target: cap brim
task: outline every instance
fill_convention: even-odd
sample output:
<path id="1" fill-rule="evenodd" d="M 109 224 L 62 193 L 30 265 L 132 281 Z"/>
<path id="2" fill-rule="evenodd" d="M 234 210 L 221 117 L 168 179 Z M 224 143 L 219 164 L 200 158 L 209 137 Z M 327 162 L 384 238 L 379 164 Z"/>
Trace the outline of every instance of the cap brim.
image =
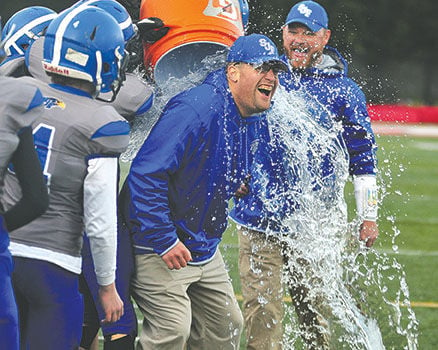
<path id="1" fill-rule="evenodd" d="M 296 19 L 292 19 L 288 21 L 283 25 L 286 26 L 287 26 L 292 23 L 300 23 L 308 27 L 312 32 L 316 32 L 323 28 L 325 28 L 324 27 L 318 24 L 311 22 L 313 21 L 308 21 L 304 19 L 298 18 Z"/>
<path id="2" fill-rule="evenodd" d="M 287 64 L 280 60 L 273 60 L 265 62 L 269 64 L 273 67 L 275 67 L 279 69 L 277 70 L 281 70 L 286 72 L 289 71 Z"/>

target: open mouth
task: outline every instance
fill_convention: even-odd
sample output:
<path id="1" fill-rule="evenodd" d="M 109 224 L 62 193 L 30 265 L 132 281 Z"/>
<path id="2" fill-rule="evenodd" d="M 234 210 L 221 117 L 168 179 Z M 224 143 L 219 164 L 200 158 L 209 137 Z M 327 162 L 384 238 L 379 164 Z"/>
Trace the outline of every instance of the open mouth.
<path id="1" fill-rule="evenodd" d="M 308 53 L 309 49 L 308 48 L 300 47 L 296 47 L 298 48 L 293 48 L 292 51 L 299 54 L 304 54 Z"/>
<path id="2" fill-rule="evenodd" d="M 271 86 L 263 85 L 258 88 L 258 91 L 266 96 L 269 96 L 271 93 L 273 89 L 273 87 Z"/>

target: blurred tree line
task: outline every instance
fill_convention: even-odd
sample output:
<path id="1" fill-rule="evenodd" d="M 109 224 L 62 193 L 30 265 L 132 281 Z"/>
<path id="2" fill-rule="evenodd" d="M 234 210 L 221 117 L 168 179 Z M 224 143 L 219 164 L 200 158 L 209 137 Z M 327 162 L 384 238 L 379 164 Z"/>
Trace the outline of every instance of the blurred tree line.
<path id="1" fill-rule="evenodd" d="M 329 15 L 329 26 L 332 31 L 332 36 L 329 44 L 337 48 L 348 61 L 350 74 L 363 88 L 370 102 L 375 103 L 404 103 L 438 105 L 438 40 L 436 36 L 438 25 L 436 18 L 438 11 L 438 0 L 424 0 L 420 2 L 409 0 L 357 0 L 353 1 L 327 0 L 318 0 L 325 7 Z M 270 36 L 281 47 L 281 27 L 291 6 L 295 4 L 297 0 L 248 0 L 250 8 L 250 22 L 247 33 L 259 32 Z M 60 11 L 75 2 L 75 0 L 1 0 L 0 9 L 3 24 L 14 13 L 24 7 L 36 5 L 46 6 L 56 11 Z M 119 0 L 130 12 L 133 17 L 138 17 L 139 0 Z"/>

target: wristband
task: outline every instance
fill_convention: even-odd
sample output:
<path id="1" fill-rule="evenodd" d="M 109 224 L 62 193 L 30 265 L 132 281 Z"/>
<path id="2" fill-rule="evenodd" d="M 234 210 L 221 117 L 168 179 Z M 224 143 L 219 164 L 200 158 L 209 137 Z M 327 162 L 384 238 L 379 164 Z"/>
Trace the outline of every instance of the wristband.
<path id="1" fill-rule="evenodd" d="M 353 180 L 355 197 L 358 216 L 364 220 L 371 221 L 377 221 L 378 203 L 378 197 L 377 192 L 376 177 L 373 175 L 361 175 L 359 176 L 355 176 Z"/>

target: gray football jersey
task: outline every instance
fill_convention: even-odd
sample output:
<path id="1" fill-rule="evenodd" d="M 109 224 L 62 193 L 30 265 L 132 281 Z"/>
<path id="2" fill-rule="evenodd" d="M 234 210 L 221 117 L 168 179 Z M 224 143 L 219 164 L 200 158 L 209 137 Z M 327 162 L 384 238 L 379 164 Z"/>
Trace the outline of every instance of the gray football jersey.
<path id="1" fill-rule="evenodd" d="M 31 76 L 37 79 L 45 82 L 50 84 L 51 80 L 49 76 L 48 76 L 43 68 L 42 62 L 43 58 L 44 40 L 44 35 L 35 40 L 27 50 L 25 54 L 26 56 L 26 61 L 25 63 L 29 72 Z"/>
<path id="2" fill-rule="evenodd" d="M 40 115 L 43 111 L 43 98 L 41 92 L 34 86 L 28 84 L 24 84 L 16 79 L 7 77 L 0 77 L 0 196 L 2 192 L 4 175 L 10 159 L 19 144 L 18 134 L 22 128 L 30 126 Z"/>
<path id="3" fill-rule="evenodd" d="M 84 225 L 83 220 L 83 188 L 84 180 L 87 174 L 87 164 L 89 159 L 100 157 L 117 156 L 125 150 L 129 141 L 129 124 L 109 104 L 103 105 L 88 97 L 70 93 L 71 88 L 55 89 L 40 81 L 29 77 L 18 78 L 18 79 L 33 84 L 39 88 L 45 97 L 45 111 L 32 125 L 35 143 L 45 176 L 49 186 L 49 207 L 46 213 L 29 224 L 11 233 L 11 241 L 29 246 L 42 248 L 76 257 L 80 257 Z M 16 202 L 20 195 L 20 189 L 15 177 L 9 174 L 5 181 L 5 192 L 4 201 L 9 206 Z"/>
<path id="4" fill-rule="evenodd" d="M 143 114 L 151 107 L 153 99 L 153 90 L 150 85 L 140 79 L 139 77 L 132 73 L 127 73 L 126 78 L 114 102 L 111 103 L 118 113 L 128 120 L 132 119 L 136 116 Z M 50 78 L 45 72 L 42 65 L 43 53 L 44 37 L 42 36 L 35 41 L 30 47 L 26 53 L 27 57 L 27 68 L 32 77 L 45 82 L 50 83 Z M 108 100 L 112 97 L 111 93 L 100 94 L 101 98 Z M 100 103 L 105 103 L 107 102 L 97 101 Z"/>
<path id="5" fill-rule="evenodd" d="M 126 79 L 118 93 L 115 100 L 111 104 L 122 116 L 128 120 L 132 120 L 133 118 L 146 112 L 152 106 L 153 98 L 153 89 L 149 85 L 142 81 L 139 77 L 132 73 L 126 73 Z M 101 98 L 107 99 L 111 97 L 111 93 L 101 94 Z"/>

